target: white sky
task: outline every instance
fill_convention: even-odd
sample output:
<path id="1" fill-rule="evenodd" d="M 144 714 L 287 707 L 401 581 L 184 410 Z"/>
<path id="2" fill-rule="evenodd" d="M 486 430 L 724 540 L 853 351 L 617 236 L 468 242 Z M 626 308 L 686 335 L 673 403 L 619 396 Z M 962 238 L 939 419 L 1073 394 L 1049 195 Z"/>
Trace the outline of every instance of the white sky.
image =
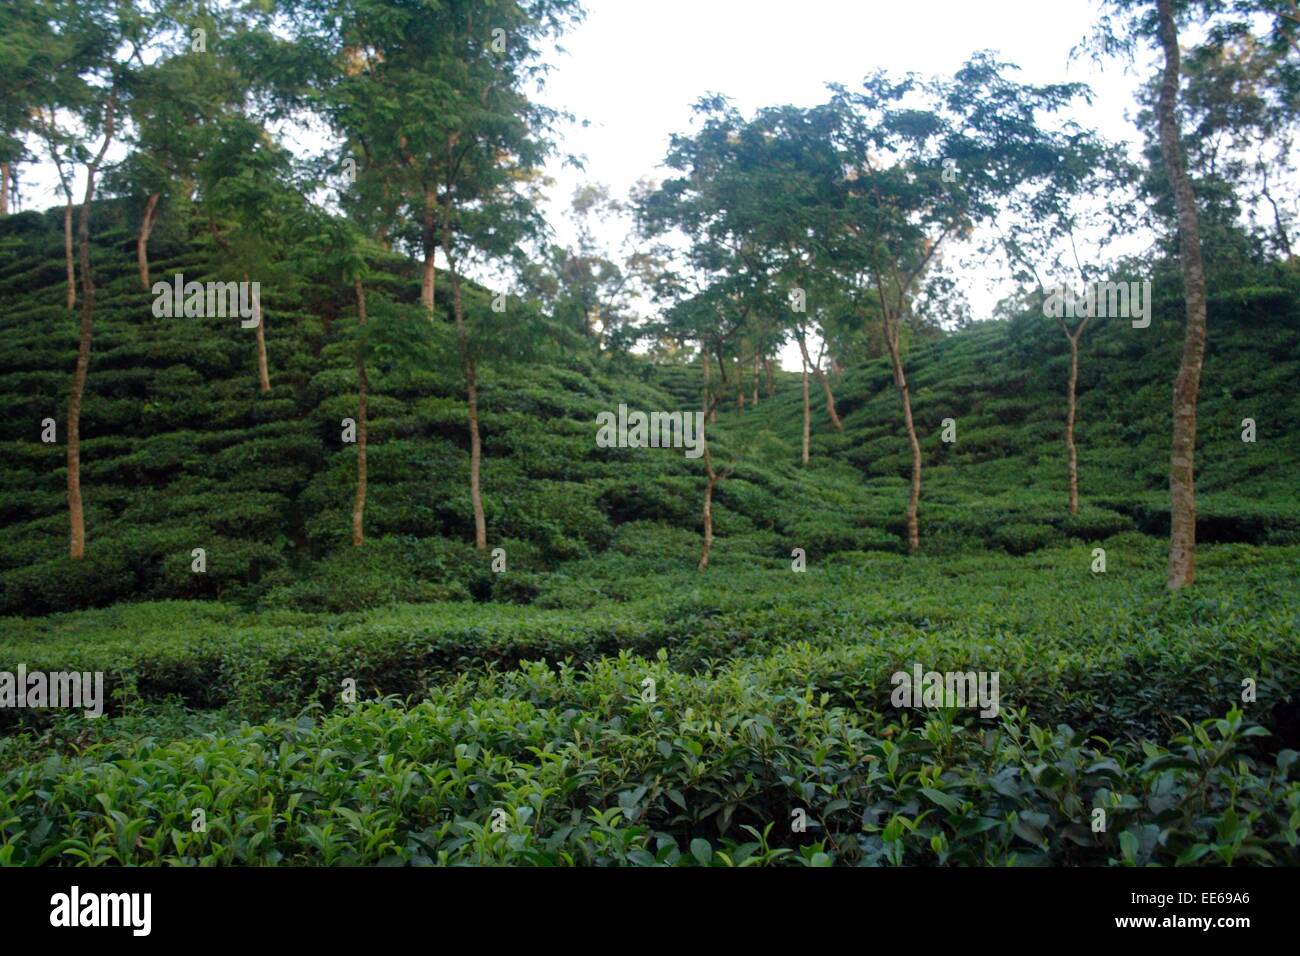
<path id="1" fill-rule="evenodd" d="M 1141 77 L 1112 61 L 1102 71 L 1087 57 L 1070 60 L 1070 50 L 1087 36 L 1100 15 L 1094 0 L 930 0 L 924 3 L 869 0 L 586 0 L 587 19 L 563 40 L 541 99 L 590 123 L 566 128 L 561 151 L 586 156 L 586 170 L 562 169 L 556 161 L 549 170 L 556 181 L 548 217 L 562 238 L 571 237 L 563 213 L 575 186 L 588 181 L 606 184 L 621 199 L 640 178 L 662 179 L 667 173 L 660 165 L 672 133 L 690 130 L 692 104 L 705 92 L 723 93 L 746 115 L 761 107 L 782 104 L 809 106 L 825 101 L 828 81 L 855 87 L 873 69 L 930 76 L 953 73 L 973 52 L 988 49 L 1022 68 L 1018 78 L 1024 82 L 1085 82 L 1094 89 L 1094 104 L 1070 115 L 1113 140 L 1136 145 L 1139 136 L 1125 114 L 1133 109 L 1136 86 L 1151 72 L 1144 61 Z M 963 277 L 975 320 L 987 317 L 992 307 L 1008 290 L 993 268 Z M 781 357 L 785 368 L 799 368 L 797 346 Z M 616 229 L 604 237 L 615 248 L 623 232 Z"/>

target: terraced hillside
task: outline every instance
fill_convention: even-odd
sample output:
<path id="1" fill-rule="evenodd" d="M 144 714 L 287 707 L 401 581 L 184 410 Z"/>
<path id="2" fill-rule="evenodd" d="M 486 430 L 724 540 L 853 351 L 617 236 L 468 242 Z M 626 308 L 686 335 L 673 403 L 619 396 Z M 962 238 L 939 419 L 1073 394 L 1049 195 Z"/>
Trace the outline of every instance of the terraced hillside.
<path id="1" fill-rule="evenodd" d="M 41 442 L 44 419 L 53 418 L 62 433 L 77 321 L 64 306 L 60 222 L 55 212 L 10 217 L 0 228 L 0 392 L 9 411 L 0 426 L 4 452 L 0 611 L 23 614 L 149 598 L 211 598 L 305 608 L 373 606 L 395 600 L 487 597 L 502 584 L 471 551 L 466 412 L 458 367 L 371 370 L 368 532 L 373 545 L 362 562 L 347 544 L 356 448 L 341 441 L 341 421 L 356 414 L 356 376 L 349 353 L 350 301 L 332 290 L 286 287 L 264 290 L 272 391 L 257 393 L 253 335 L 231 319 L 156 318 L 134 274 L 131 212 L 109 203 L 96 219 L 97 331 L 82 424 L 89 551 L 86 562 L 66 562 L 64 444 Z M 921 518 L 924 547 L 934 553 L 991 546 L 1019 554 L 1071 538 L 1093 541 L 1130 528 L 1161 536 L 1167 525 L 1168 384 L 1175 369 L 1178 304 L 1159 293 L 1151 329 L 1101 322 L 1083 340 L 1078 432 L 1083 510 L 1074 518 L 1064 513 L 1064 339 L 1049 321 L 1030 315 L 919 344 L 907 356 L 927 466 Z M 483 387 L 484 485 L 490 537 L 520 572 L 543 572 L 604 552 L 643 524 L 698 533 L 703 466 L 674 451 L 597 448 L 594 417 L 620 403 L 650 411 L 694 406 L 700 369 L 610 361 L 580 347 L 560 363 L 488 371 Z M 800 469 L 798 376 L 781 374 L 776 396 L 742 412 L 728 405 L 712 432 L 716 457 L 735 468 L 717 492 L 718 559 L 780 559 L 799 546 L 814 558 L 845 551 L 901 549 L 907 463 L 898 405 L 885 361 L 849 370 L 833 384 L 846 431 L 836 434 L 815 402 L 812 466 Z M 1215 301 L 1200 420 L 1201 536 L 1208 541 L 1291 543 L 1300 540 L 1300 512 L 1290 464 L 1300 459 L 1300 343 L 1296 271 L 1279 270 L 1272 284 L 1220 295 Z M 154 278 L 219 276 L 208 242 L 164 218 L 154 237 Z M 375 285 L 396 300 L 414 300 L 417 279 L 396 259 Z M 206 575 L 190 573 L 192 548 L 210 556 Z M 671 556 L 689 567 L 695 554 L 685 537 Z M 1243 418 L 1257 421 L 1258 442 L 1241 442 Z M 956 421 L 956 443 L 939 438 L 946 418 Z"/>

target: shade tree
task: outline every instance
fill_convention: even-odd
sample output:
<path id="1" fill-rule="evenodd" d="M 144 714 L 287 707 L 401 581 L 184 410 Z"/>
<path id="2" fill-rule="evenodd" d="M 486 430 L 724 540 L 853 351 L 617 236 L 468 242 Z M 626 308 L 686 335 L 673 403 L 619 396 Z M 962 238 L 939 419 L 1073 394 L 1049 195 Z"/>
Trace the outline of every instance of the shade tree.
<path id="1" fill-rule="evenodd" d="M 1230 4 L 1225 0 L 1106 0 L 1101 17 L 1088 44 L 1094 55 L 1132 58 L 1139 49 L 1155 48 L 1163 57 L 1154 106 L 1156 138 L 1173 202 L 1185 309 L 1183 348 L 1173 390 L 1170 471 L 1170 549 L 1167 576 L 1167 588 L 1177 591 L 1195 581 L 1196 543 L 1196 506 L 1195 477 L 1197 404 L 1207 336 L 1207 296 L 1200 205 L 1189 169 L 1180 122 L 1180 103 L 1183 78 L 1183 54 L 1178 31 L 1193 22 L 1203 27 L 1228 14 L 1246 9 L 1241 3 Z"/>
<path id="2" fill-rule="evenodd" d="M 868 77 L 857 91 L 835 86 L 829 107 L 835 118 L 832 135 L 841 156 L 837 222 L 828 243 L 848 295 L 875 298 L 896 388 L 899 392 L 912 463 L 907 516 L 908 551 L 916 552 L 920 546 L 918 510 L 922 476 L 922 457 L 904 359 L 903 331 L 921 284 L 946 248 L 971 236 L 997 216 L 1000 202 L 1033 178 L 1052 157 L 1039 120 L 1071 103 L 1082 92 L 1076 84 L 1037 86 L 1018 83 L 1007 76 L 1008 68 L 984 53 L 970 59 L 950 80 L 922 81 L 911 75 L 895 80 L 880 71 Z"/>
<path id="3" fill-rule="evenodd" d="M 1121 146 L 1106 141 L 1094 131 L 1069 121 L 1056 129 L 1043 128 L 1039 160 L 1020 188 L 1001 199 L 1002 212 L 979 244 L 982 254 L 1003 257 L 1015 281 L 1030 284 L 1037 294 L 1031 305 L 1057 324 L 1068 342 L 1069 356 L 1065 425 L 1067 506 L 1070 515 L 1079 510 L 1078 450 L 1075 439 L 1080 343 L 1093 318 L 1108 310 L 1109 292 L 1097 283 L 1114 267 L 1106 255 L 1113 242 L 1128 235 L 1137 219 L 1136 170 Z"/>
<path id="4" fill-rule="evenodd" d="M 250 285 L 257 372 L 260 392 L 267 393 L 271 388 L 266 338 L 266 318 L 260 291 L 262 286 L 286 286 L 300 279 L 290 252 L 301 238 L 302 210 L 306 203 L 293 159 L 264 126 L 247 115 L 235 114 L 219 119 L 198 170 L 198 193 L 209 236 L 221 253 L 224 265 Z"/>
<path id="5" fill-rule="evenodd" d="M 215 144 L 223 119 L 244 112 L 249 86 L 246 71 L 239 68 L 231 55 L 247 36 L 247 26 L 237 15 L 237 9 L 172 0 L 160 12 L 159 32 L 152 59 L 131 74 L 128 99 L 130 154 L 115 170 L 106 186 L 119 195 L 131 197 L 142 209 L 136 242 L 137 269 L 143 289 L 151 288 L 148 250 L 150 238 L 161 208 L 170 204 L 186 207 L 193 198 L 202 158 Z"/>
<path id="6" fill-rule="evenodd" d="M 105 0 L 87 0 L 75 3 L 53 3 L 47 8 L 55 31 L 64 41 L 67 57 L 61 65 L 63 72 L 51 111 L 68 108 L 75 116 L 77 134 L 74 153 L 84 169 L 85 183 L 77 229 L 81 296 L 78 347 L 67 412 L 67 482 L 70 531 L 69 556 L 76 561 L 85 558 L 86 537 L 81 482 L 80 433 L 81 407 L 88 375 L 93 339 L 95 289 L 90 246 L 90 221 L 100 172 L 121 125 L 122 104 L 131 71 L 142 63 L 141 51 L 146 48 L 157 25 L 156 9 L 149 4 L 129 6 Z"/>

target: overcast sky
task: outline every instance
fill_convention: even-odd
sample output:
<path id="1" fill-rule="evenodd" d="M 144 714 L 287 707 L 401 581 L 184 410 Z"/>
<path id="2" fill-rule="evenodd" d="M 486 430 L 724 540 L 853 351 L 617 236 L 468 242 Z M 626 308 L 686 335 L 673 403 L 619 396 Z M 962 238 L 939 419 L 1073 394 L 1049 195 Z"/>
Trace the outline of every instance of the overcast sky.
<path id="1" fill-rule="evenodd" d="M 1070 58 L 1070 50 L 1089 34 L 1100 13 L 1094 0 L 929 0 L 925 3 L 867 0 L 586 0 L 587 19 L 561 42 L 565 52 L 556 54 L 542 100 L 590 122 L 565 128 L 563 151 L 586 155 L 584 172 L 551 165 L 555 181 L 549 218 L 559 234 L 568 237 L 563 211 L 577 183 L 602 182 L 621 198 L 641 178 L 664 178 L 660 164 L 672 133 L 690 130 L 692 104 L 705 92 L 723 93 L 744 113 L 779 103 L 809 106 L 825 100 L 828 81 L 855 87 L 873 69 L 933 76 L 953 73 L 973 52 L 988 49 L 1020 67 L 1023 82 L 1085 82 L 1094 89 L 1094 104 L 1070 114 L 1076 120 L 1136 149 L 1137 132 L 1125 115 L 1134 111 L 1134 92 L 1155 59 L 1140 61 L 1141 76 L 1113 61 L 1100 70 L 1088 57 Z M 999 268 L 963 274 L 974 317 L 982 319 L 1009 288 L 999 282 Z M 782 360 L 785 367 L 798 369 L 797 348 Z M 606 239 L 616 243 L 622 230 L 612 230 Z"/>

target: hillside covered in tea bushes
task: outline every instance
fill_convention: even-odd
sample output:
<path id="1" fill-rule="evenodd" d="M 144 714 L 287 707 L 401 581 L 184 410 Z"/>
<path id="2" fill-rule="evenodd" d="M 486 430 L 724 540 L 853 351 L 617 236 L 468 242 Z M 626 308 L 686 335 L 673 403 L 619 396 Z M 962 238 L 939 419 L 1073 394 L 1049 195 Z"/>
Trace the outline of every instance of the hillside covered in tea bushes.
<path id="1" fill-rule="evenodd" d="M 88 550 L 83 563 L 68 560 L 63 428 L 78 322 L 64 304 L 61 215 L 26 213 L 0 221 L 0 393 L 3 397 L 0 611 L 22 615 L 146 599 L 218 599 L 246 606 L 349 610 L 400 601 L 533 599 L 543 575 L 602 554 L 649 549 L 668 568 L 692 568 L 698 548 L 703 467 L 677 450 L 597 448 L 595 415 L 623 404 L 648 411 L 699 408 L 700 368 L 603 357 L 582 342 L 546 363 L 489 368 L 483 375 L 484 492 L 490 545 L 506 549 L 511 575 L 495 575 L 471 548 L 465 391 L 455 363 L 419 368 L 382 360 L 370 372 L 368 544 L 358 552 L 348 538 L 356 449 L 341 440 L 343 419 L 356 416 L 356 376 L 348 344 L 356 313 L 345 291 L 291 283 L 263 290 L 272 390 L 258 394 L 253 334 L 231 318 L 156 318 L 134 272 L 134 213 L 107 201 L 95 219 L 96 329 L 82 423 Z M 1100 320 L 1083 338 L 1078 412 L 1082 510 L 1066 514 L 1063 430 L 1067 345 L 1056 324 L 1033 313 L 914 343 L 907 358 L 926 467 L 921 509 L 922 549 L 935 555 L 990 548 L 1014 554 L 1131 531 L 1166 534 L 1169 384 L 1176 368 L 1181 306 L 1172 275 L 1158 276 L 1151 328 Z M 908 456 L 888 363 L 880 359 L 831 378 L 844 431 L 836 432 L 814 399 L 811 466 L 799 466 L 800 388 L 797 374 L 778 373 L 775 394 L 741 410 L 725 403 L 710 433 L 715 458 L 735 471 L 717 487 L 716 561 L 777 566 L 798 546 L 814 561 L 842 552 L 903 550 Z M 1292 463 L 1300 459 L 1300 275 L 1280 264 L 1215 295 L 1200 410 L 1199 530 L 1202 541 L 1283 544 L 1300 542 L 1300 508 Z M 162 218 L 153 238 L 154 280 L 220 278 L 210 242 L 197 226 Z M 396 257 L 375 278 L 376 293 L 400 303 L 418 296 L 418 277 Z M 207 550 L 207 573 L 191 573 L 191 550 Z M 1245 417 L 1258 423 L 1255 444 L 1240 440 Z M 44 419 L 55 419 L 59 441 L 41 442 Z M 945 418 L 956 423 L 956 442 L 940 440 Z M 647 549 L 629 543 L 649 538 L 663 545 Z"/>

